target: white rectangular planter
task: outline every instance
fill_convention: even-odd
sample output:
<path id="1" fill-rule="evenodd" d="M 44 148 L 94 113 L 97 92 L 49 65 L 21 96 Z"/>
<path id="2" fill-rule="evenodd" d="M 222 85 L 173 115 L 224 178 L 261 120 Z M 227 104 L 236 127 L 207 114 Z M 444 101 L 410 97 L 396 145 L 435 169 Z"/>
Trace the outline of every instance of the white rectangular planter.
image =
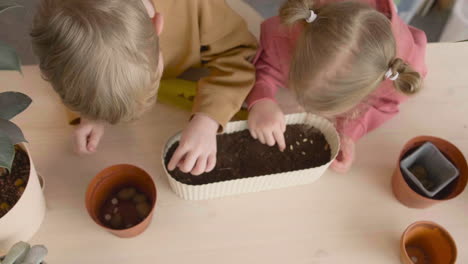
<path id="1" fill-rule="evenodd" d="M 200 185 L 189 185 L 179 182 L 173 178 L 167 170 L 165 163 L 166 154 L 170 147 L 180 139 L 180 133 L 169 139 L 164 149 L 162 159 L 164 169 L 168 177 L 169 182 L 172 189 L 177 195 L 186 200 L 204 200 L 245 193 L 257 192 L 261 191 L 281 188 L 311 183 L 321 177 L 338 154 L 340 147 L 340 138 L 333 124 L 321 117 L 309 114 L 302 113 L 285 116 L 287 125 L 298 124 L 303 124 L 312 126 L 318 129 L 323 133 L 331 148 L 331 161 L 324 165 L 314 168 L 289 172 L 239 179 Z M 228 124 L 224 133 L 232 133 L 248 129 L 247 121 L 236 121 Z"/>

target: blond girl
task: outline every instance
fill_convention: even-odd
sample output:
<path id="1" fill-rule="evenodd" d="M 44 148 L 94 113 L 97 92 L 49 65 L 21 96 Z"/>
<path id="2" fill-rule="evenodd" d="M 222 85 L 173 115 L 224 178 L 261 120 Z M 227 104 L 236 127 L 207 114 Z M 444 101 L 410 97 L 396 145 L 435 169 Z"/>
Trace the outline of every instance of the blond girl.
<path id="1" fill-rule="evenodd" d="M 249 108 L 249 126 L 252 136 L 265 144 L 272 146 L 277 144 L 282 151 L 285 147 L 284 133 L 285 129 L 284 116 L 276 101 L 276 93 L 280 87 L 291 89 L 299 105 L 309 112 L 322 115 L 334 120 L 341 135 L 342 146 L 339 156 L 332 166 L 336 171 L 345 172 L 350 168 L 354 158 L 354 143 L 367 133 L 381 125 L 399 112 L 399 105 L 408 96 L 416 93 L 422 88 L 422 78 L 426 73 L 424 58 L 427 39 L 423 32 L 407 25 L 398 17 L 392 0 L 340 1 L 288 0 L 281 9 L 279 16 L 268 19 L 262 24 L 261 47 L 256 63 L 256 83 L 247 100 Z"/>

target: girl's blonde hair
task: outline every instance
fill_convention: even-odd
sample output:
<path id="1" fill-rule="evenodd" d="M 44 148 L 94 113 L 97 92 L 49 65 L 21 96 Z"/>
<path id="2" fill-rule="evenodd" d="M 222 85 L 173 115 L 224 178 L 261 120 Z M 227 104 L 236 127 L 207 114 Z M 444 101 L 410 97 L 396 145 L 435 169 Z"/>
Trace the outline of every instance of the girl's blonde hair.
<path id="1" fill-rule="evenodd" d="M 350 1 L 329 4 L 316 8 L 314 0 L 289 0 L 281 7 L 280 16 L 284 24 L 289 25 L 301 23 L 304 29 L 298 41 L 292 61 L 289 76 L 289 84 L 296 94 L 299 102 L 304 106 L 307 111 L 320 113 L 328 115 L 340 115 L 353 109 L 373 92 L 385 78 L 386 72 L 391 69 L 392 76 L 400 75 L 393 83 L 396 90 L 408 95 L 416 93 L 422 87 L 422 77 L 401 59 L 396 57 L 396 45 L 389 19 L 384 15 L 367 5 Z M 306 20 L 311 16 L 311 9 L 317 14 L 317 18 L 309 24 Z"/>
<path id="2" fill-rule="evenodd" d="M 141 0 L 42 0 L 40 6 L 33 23 L 31 34 L 34 51 L 39 58 L 39 64 L 43 77 L 50 82 L 65 104 L 73 110 L 88 118 L 108 121 L 112 123 L 131 120 L 137 117 L 155 102 L 160 74 L 158 73 L 159 53 L 158 38 L 147 12 Z"/>

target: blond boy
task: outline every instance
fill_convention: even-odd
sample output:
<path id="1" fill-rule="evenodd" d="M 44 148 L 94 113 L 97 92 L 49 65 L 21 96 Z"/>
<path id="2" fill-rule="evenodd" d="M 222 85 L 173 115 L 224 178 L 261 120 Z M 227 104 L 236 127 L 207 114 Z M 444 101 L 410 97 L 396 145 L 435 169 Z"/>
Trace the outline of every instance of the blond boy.
<path id="1" fill-rule="evenodd" d="M 216 163 L 216 135 L 239 109 L 254 83 L 255 71 L 250 59 L 255 55 L 257 44 L 255 39 L 249 32 L 244 21 L 228 7 L 224 0 L 152 0 L 85 0 L 43 0 L 35 19 L 31 33 L 34 49 L 39 58 L 42 75 L 48 80 L 67 106 L 81 115 L 81 122 L 74 133 L 75 145 L 78 153 L 94 153 L 104 132 L 105 124 L 134 120 L 154 104 L 161 78 L 175 78 L 190 68 L 203 66 L 210 70 L 210 74 L 199 81 L 191 120 L 183 132 L 180 145 L 169 164 L 171 170 L 178 166 L 182 171 L 196 175 L 212 170 Z"/>

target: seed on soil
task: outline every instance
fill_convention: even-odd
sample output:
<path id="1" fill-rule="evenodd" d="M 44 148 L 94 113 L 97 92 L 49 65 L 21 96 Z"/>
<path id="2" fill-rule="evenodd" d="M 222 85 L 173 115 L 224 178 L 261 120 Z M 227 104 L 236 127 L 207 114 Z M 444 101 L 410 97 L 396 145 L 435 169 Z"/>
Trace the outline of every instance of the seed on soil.
<path id="1" fill-rule="evenodd" d="M 304 137 L 303 142 L 307 142 L 307 138 L 305 138 Z"/>
<path id="2" fill-rule="evenodd" d="M 301 144 L 297 141 L 296 140 L 296 145 L 300 145 Z"/>
<path id="3" fill-rule="evenodd" d="M 309 141 L 311 145 L 312 143 L 313 145 L 313 140 L 312 139 Z"/>
<path id="4" fill-rule="evenodd" d="M 329 148 L 329 144 L 326 144 L 324 148 L 326 152 Z"/>
<path id="5" fill-rule="evenodd" d="M 136 192 L 135 188 L 125 188 L 120 191 L 119 191 L 117 195 L 119 199 L 124 200 L 129 200 L 133 198 L 135 196 Z"/>
<path id="6" fill-rule="evenodd" d="M 26 189 L 22 186 L 18 188 L 18 191 L 21 195 L 24 191 Z"/>
<path id="7" fill-rule="evenodd" d="M 112 217 L 110 214 L 106 214 L 104 217 L 106 221 L 110 221 Z"/>
<path id="8" fill-rule="evenodd" d="M 15 180 L 14 184 L 17 188 L 18 187 L 24 184 L 24 180 L 23 180 L 19 178 L 20 179 Z"/>
<path id="9" fill-rule="evenodd" d="M 118 199 L 117 198 L 113 198 L 111 201 L 111 202 L 113 205 L 117 205 L 118 203 Z"/>
<path id="10" fill-rule="evenodd" d="M 122 218 L 120 214 L 115 214 L 117 215 L 114 215 L 111 219 L 110 223 L 112 227 L 116 229 L 121 228 L 122 224 Z"/>
<path id="11" fill-rule="evenodd" d="M 290 150 L 292 151 L 294 149 L 293 145 L 290 145 Z"/>
<path id="12" fill-rule="evenodd" d="M 133 197 L 133 202 L 136 203 L 141 203 L 146 201 L 146 196 L 142 194 L 138 194 Z"/>
<path id="13" fill-rule="evenodd" d="M 302 155 L 306 155 L 306 154 L 303 150 L 301 153 Z"/>
<path id="14" fill-rule="evenodd" d="M 145 202 L 144 202 L 136 205 L 136 209 L 140 218 L 146 218 L 150 212 L 151 208 L 149 203 Z"/>
<path id="15" fill-rule="evenodd" d="M 10 209 L 10 205 L 6 202 L 2 202 L 0 205 L 0 209 L 3 210 L 8 210 Z"/>
<path id="16" fill-rule="evenodd" d="M 119 211 L 118 207 L 117 207 L 113 209 L 113 213 L 115 214 Z"/>

